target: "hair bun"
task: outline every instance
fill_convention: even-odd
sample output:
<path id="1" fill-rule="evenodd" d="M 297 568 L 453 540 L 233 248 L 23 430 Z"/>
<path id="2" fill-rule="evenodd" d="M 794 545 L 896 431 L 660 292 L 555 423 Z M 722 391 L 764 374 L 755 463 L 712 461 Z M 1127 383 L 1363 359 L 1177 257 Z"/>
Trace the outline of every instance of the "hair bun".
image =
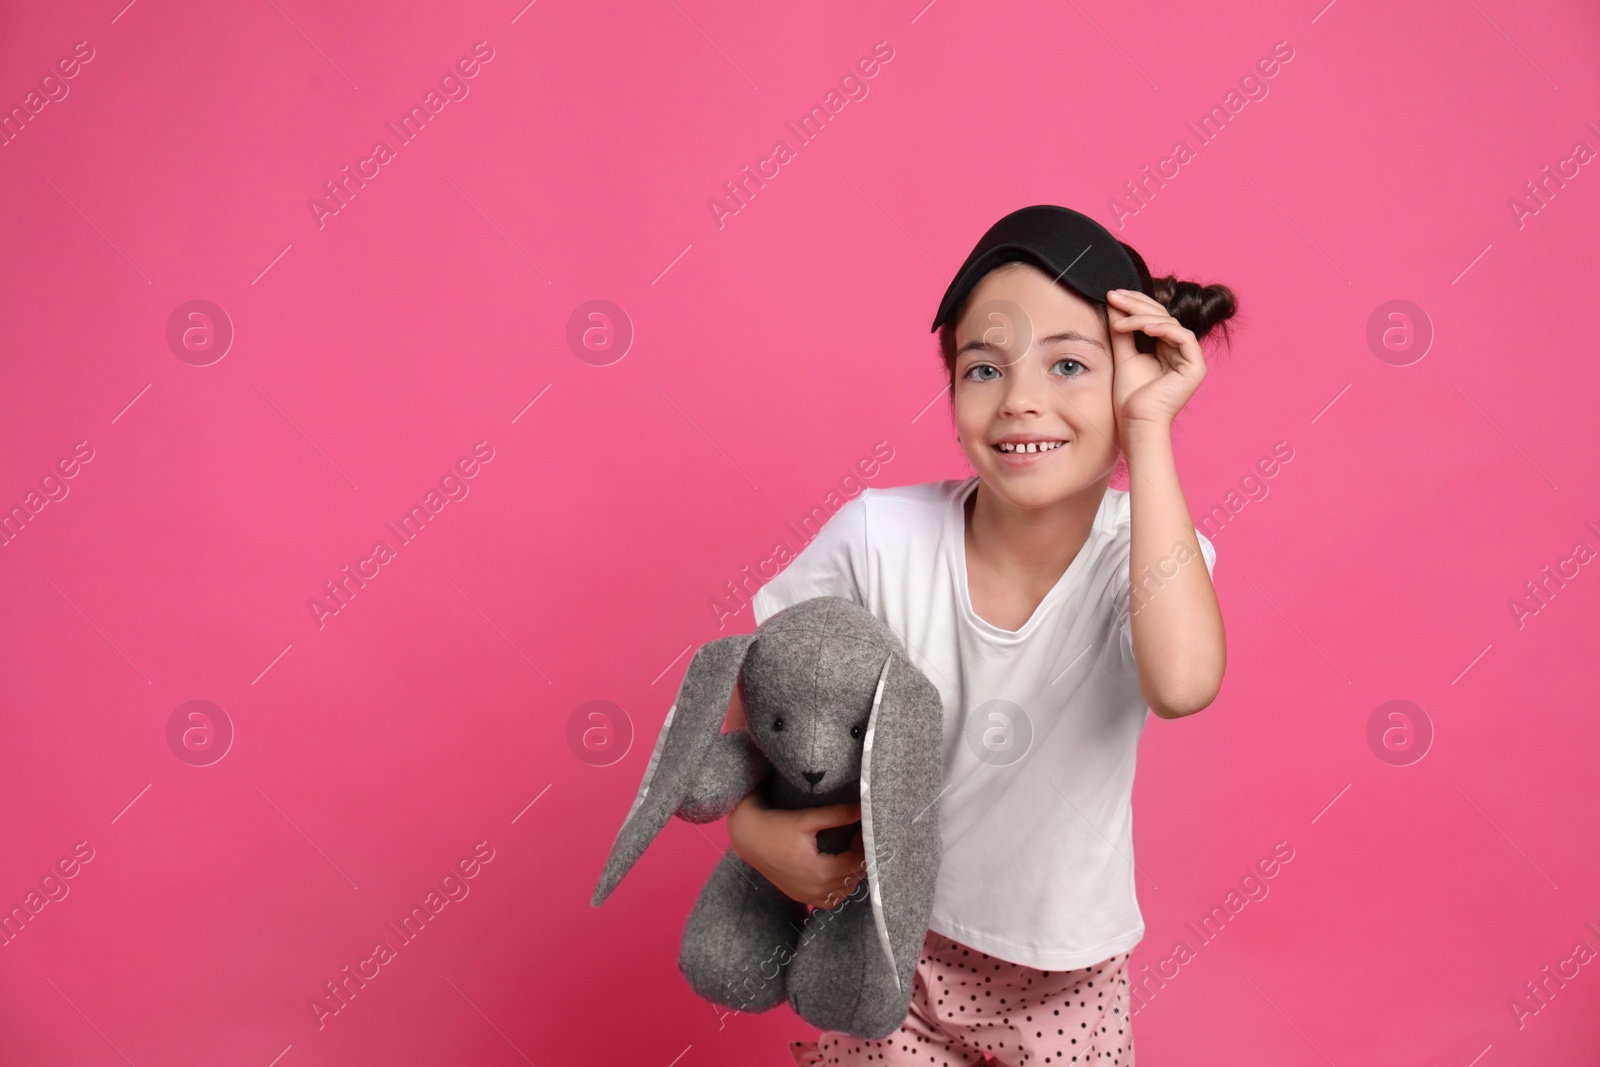
<path id="1" fill-rule="evenodd" d="M 1233 291 L 1225 285 L 1215 284 L 1203 286 L 1193 282 L 1181 280 L 1169 275 L 1152 279 L 1152 296 L 1166 307 L 1168 312 L 1199 339 L 1204 338 L 1214 327 L 1221 326 L 1224 338 L 1228 339 L 1226 320 L 1234 316 L 1237 310 L 1237 302 Z"/>
<path id="2" fill-rule="evenodd" d="M 1198 339 L 1203 339 L 1214 327 L 1221 326 L 1224 340 L 1232 344 L 1225 322 L 1238 311 L 1234 292 L 1224 284 L 1202 285 L 1188 281 L 1181 281 L 1171 275 L 1154 278 L 1141 254 L 1125 242 L 1119 242 L 1134 264 L 1146 292 L 1166 307 L 1169 313 Z M 1140 351 L 1154 352 L 1154 340 L 1145 335 L 1136 335 L 1135 339 Z"/>

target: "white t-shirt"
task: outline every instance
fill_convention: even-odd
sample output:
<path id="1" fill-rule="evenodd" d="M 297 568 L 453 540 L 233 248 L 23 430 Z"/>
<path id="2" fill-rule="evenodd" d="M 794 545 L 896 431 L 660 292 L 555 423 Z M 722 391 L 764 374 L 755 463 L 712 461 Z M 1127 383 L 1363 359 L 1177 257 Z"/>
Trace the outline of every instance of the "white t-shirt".
<path id="1" fill-rule="evenodd" d="M 1002 630 L 973 612 L 966 575 L 964 502 L 979 482 L 972 478 L 864 490 L 841 507 L 787 567 L 752 598 L 757 625 L 787 606 L 818 595 L 841 595 L 865 606 L 889 625 L 943 697 L 945 783 L 939 809 L 943 849 L 930 926 L 938 933 L 1006 961 L 1051 971 L 1081 968 L 1134 948 L 1145 931 L 1135 892 L 1131 799 L 1137 743 L 1149 710 L 1139 689 L 1129 621 L 1129 505 L 1128 492 L 1107 488 L 1086 543 L 1020 630 Z M 1196 532 L 1208 572 L 1215 562 L 1214 546 Z"/>

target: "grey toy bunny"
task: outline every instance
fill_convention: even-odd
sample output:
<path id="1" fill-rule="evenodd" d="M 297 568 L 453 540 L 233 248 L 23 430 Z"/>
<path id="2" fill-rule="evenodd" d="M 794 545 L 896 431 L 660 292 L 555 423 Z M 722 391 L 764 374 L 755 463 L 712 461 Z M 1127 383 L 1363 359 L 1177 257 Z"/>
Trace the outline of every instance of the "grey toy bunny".
<path id="1" fill-rule="evenodd" d="M 867 1038 L 885 1037 L 901 1025 L 909 1008 L 913 973 L 928 928 L 941 848 L 936 804 L 942 784 L 942 702 L 938 690 L 909 660 L 895 633 L 863 607 L 846 598 L 827 596 L 801 601 L 773 615 L 752 634 L 718 638 L 697 650 L 665 721 L 629 814 L 616 838 L 591 902 L 599 907 L 674 813 L 692 823 L 724 817 L 753 789 L 761 789 L 770 807 L 792 809 L 860 801 L 861 822 L 818 832 L 818 851 L 843 853 L 859 827 L 868 868 L 855 893 L 832 908 L 812 911 L 782 893 L 730 848 L 713 871 L 688 917 L 680 946 L 679 968 L 697 995 L 716 1004 L 760 1013 L 787 999 L 796 1014 L 817 1027 Z M 748 727 L 721 733 L 735 683 L 739 684 Z"/>

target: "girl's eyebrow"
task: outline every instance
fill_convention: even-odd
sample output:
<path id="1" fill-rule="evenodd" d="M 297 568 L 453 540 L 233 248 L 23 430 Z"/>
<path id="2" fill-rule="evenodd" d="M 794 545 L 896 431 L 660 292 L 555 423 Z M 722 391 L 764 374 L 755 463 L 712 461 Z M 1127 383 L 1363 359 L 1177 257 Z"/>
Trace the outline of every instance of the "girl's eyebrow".
<path id="1" fill-rule="evenodd" d="M 1104 354 L 1106 352 L 1105 345 L 1097 339 L 1072 329 L 1068 329 L 1038 339 L 1037 343 L 1042 346 L 1065 341 L 1075 341 L 1094 346 Z M 968 342 L 960 347 L 956 353 L 957 357 L 971 350 L 995 351 L 1000 348 L 979 338 Z"/>
<path id="2" fill-rule="evenodd" d="M 1077 341 L 1091 345 L 1105 352 L 1105 346 L 1098 339 L 1083 334 L 1078 331 L 1069 329 L 1039 339 L 1038 343 L 1042 345 L 1063 341 Z"/>

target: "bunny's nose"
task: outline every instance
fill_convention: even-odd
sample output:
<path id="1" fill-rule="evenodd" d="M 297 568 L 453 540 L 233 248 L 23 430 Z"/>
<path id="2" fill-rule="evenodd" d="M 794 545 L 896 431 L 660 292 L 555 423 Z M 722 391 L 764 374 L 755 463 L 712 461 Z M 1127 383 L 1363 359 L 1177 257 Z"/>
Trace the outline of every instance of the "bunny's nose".
<path id="1" fill-rule="evenodd" d="M 805 771 L 802 776 L 812 785 L 816 785 L 824 776 L 826 772 L 820 771 Z"/>

